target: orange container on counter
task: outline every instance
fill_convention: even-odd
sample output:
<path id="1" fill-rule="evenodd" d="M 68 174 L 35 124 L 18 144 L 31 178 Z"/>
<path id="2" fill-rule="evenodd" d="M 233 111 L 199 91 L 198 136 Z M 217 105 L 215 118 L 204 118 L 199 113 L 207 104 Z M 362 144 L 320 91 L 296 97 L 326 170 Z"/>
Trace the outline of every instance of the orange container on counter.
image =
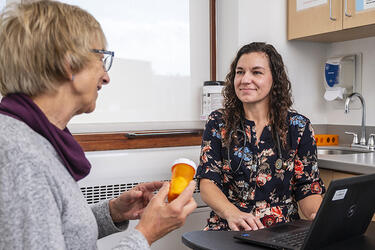
<path id="1" fill-rule="evenodd" d="M 319 146 L 329 146 L 338 145 L 339 141 L 339 136 L 335 134 L 317 134 L 315 135 L 316 145 Z"/>

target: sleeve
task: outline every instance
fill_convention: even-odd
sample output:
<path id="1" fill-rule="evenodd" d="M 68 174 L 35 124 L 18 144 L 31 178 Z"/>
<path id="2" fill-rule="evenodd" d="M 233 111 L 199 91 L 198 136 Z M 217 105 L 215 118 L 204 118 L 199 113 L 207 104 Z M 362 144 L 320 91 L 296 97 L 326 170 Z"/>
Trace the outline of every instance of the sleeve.
<path id="1" fill-rule="evenodd" d="M 102 238 L 111 234 L 123 231 L 127 229 L 129 224 L 129 221 L 127 220 L 121 223 L 114 223 L 110 215 L 109 208 L 109 200 L 103 202 L 95 204 L 91 206 L 92 211 L 96 219 L 98 226 L 98 239 Z"/>
<path id="2" fill-rule="evenodd" d="M 99 239 L 108 235 L 126 230 L 130 224 L 128 220 L 120 224 L 116 223 L 113 223 L 109 211 L 109 200 L 90 206 L 96 218 L 99 229 Z M 126 234 L 121 240 L 117 246 L 112 249 L 115 250 L 132 250 L 137 249 L 142 250 L 151 249 L 146 239 L 141 232 L 135 229 L 129 229 Z"/>
<path id="3" fill-rule="evenodd" d="M 293 187 L 296 200 L 298 201 L 310 195 L 315 194 L 321 194 L 325 193 L 325 188 L 323 183 L 320 177 L 318 168 L 317 159 L 317 151 L 316 144 L 314 136 L 314 132 L 311 123 L 307 119 L 306 125 L 305 125 L 298 145 L 296 157 L 294 161 L 294 187 Z"/>
<path id="4" fill-rule="evenodd" d="M 222 154 L 221 156 L 222 148 L 222 135 L 220 130 L 220 126 L 218 120 L 218 114 L 213 111 L 209 117 L 205 127 L 204 133 L 203 133 L 199 165 L 197 169 L 197 173 L 196 177 L 199 179 L 205 178 L 214 181 L 215 184 L 222 188 L 222 183 L 223 179 L 222 174 Z"/>
<path id="5" fill-rule="evenodd" d="M 123 238 L 117 246 L 112 249 L 115 250 L 135 250 L 133 249 L 142 250 L 146 250 L 150 249 L 150 247 L 146 239 L 143 235 L 142 233 L 135 229 L 131 229 L 127 235 Z"/>
<path id="6" fill-rule="evenodd" d="M 47 178 L 39 169 L 43 167 L 47 168 L 47 165 L 25 157 L 21 157 L 13 152 L 0 150 L 0 218 L 0 249 L 27 249 L 31 250 L 48 249 L 66 249 L 62 228 L 62 224 L 59 206 L 55 199 Z M 17 160 L 9 160 L 11 159 L 18 158 Z"/>

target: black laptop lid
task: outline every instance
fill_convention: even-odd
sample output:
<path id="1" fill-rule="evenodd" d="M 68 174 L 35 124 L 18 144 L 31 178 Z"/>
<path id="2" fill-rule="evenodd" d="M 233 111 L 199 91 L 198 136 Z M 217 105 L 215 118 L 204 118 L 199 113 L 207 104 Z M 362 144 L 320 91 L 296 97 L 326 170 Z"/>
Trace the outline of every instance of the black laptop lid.
<path id="1" fill-rule="evenodd" d="M 373 216 L 375 209 L 375 174 L 372 174 L 336 180 L 332 181 L 320 207 L 315 219 L 312 224 L 311 228 L 304 245 L 303 249 L 317 249 L 321 247 L 329 245 L 333 243 L 361 235 L 365 232 Z"/>

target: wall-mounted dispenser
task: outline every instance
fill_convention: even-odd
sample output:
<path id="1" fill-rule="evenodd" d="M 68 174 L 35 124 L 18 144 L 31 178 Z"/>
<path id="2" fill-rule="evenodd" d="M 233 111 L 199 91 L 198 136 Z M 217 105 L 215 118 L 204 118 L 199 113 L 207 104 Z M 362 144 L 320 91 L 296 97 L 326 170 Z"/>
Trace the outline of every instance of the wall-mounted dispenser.
<path id="1" fill-rule="evenodd" d="M 223 107 L 223 103 L 224 97 L 223 99 L 222 91 L 224 87 L 224 82 L 222 81 L 205 81 L 204 84 L 202 92 L 202 106 L 201 111 L 200 120 L 207 120 L 208 116 L 211 112 L 215 110 Z"/>
<path id="2" fill-rule="evenodd" d="M 362 53 L 354 54 L 334 57 L 327 59 L 325 64 L 324 71 L 324 80 L 325 91 L 324 96 L 325 100 L 329 101 L 333 101 L 339 109 L 343 109 L 343 103 L 345 98 L 350 94 L 354 92 L 361 93 L 362 71 Z M 354 105 L 355 108 L 359 108 L 361 106 Z"/>

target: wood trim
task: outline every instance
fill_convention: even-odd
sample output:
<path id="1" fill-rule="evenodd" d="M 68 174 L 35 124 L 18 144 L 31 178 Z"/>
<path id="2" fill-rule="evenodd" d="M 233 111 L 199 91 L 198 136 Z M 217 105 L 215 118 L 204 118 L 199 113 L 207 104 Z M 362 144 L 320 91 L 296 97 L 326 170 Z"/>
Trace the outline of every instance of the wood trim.
<path id="1" fill-rule="evenodd" d="M 82 147 L 84 151 L 96 151 L 113 150 L 132 149 L 155 148 L 167 147 L 188 146 L 197 146 L 201 145 L 202 136 L 203 130 L 196 130 L 196 133 L 192 134 L 181 134 L 159 135 L 145 136 L 133 138 L 127 138 L 127 132 L 109 133 L 85 134 L 73 134 L 74 137 Z M 143 131 L 146 133 L 150 133 L 150 131 Z M 142 131 L 140 131 L 136 133 L 141 133 Z"/>
<path id="2" fill-rule="evenodd" d="M 216 0 L 210 0 L 209 9 L 210 9 L 209 13 L 210 25 L 210 80 L 212 81 L 216 81 Z"/>

